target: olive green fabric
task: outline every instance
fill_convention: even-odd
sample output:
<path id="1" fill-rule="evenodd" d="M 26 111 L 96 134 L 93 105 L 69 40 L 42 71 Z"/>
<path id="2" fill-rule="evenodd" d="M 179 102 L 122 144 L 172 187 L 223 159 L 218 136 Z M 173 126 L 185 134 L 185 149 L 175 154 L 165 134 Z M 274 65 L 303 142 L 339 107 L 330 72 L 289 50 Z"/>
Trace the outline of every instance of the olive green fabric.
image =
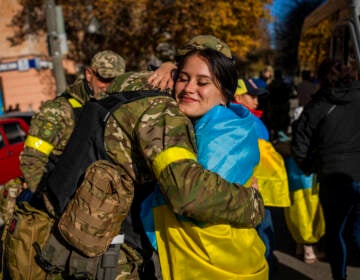
<path id="1" fill-rule="evenodd" d="M 131 103 L 122 105 L 109 119 L 106 125 L 104 139 L 107 152 L 117 166 L 123 179 L 122 183 L 132 184 L 136 181 L 142 182 L 156 179 L 159 183 L 161 189 L 175 212 L 179 214 L 195 218 L 197 220 L 212 223 L 227 223 L 239 227 L 253 227 L 260 223 L 263 216 L 263 201 L 258 191 L 253 188 L 244 188 L 226 181 L 216 174 L 204 169 L 196 160 L 185 158 L 171 162 L 163 168 L 159 175 L 155 179 L 154 166 L 155 159 L 162 153 L 166 153 L 173 148 L 182 148 L 196 156 L 195 138 L 191 121 L 180 112 L 176 102 L 170 97 L 162 96 L 145 98 Z M 149 74 L 147 71 L 140 73 L 126 73 L 116 78 L 108 89 L 109 93 L 124 90 L 136 90 L 147 89 L 146 80 Z"/>
<path id="2" fill-rule="evenodd" d="M 112 240 L 120 231 L 121 224 L 128 214 L 133 198 L 133 186 L 130 184 L 122 183 L 122 179 L 119 175 L 115 167 L 110 162 L 103 160 L 98 160 L 89 166 L 86 171 L 83 182 L 80 185 L 74 197 L 69 203 L 65 211 L 60 218 L 58 224 L 59 231 L 66 242 L 86 256 L 91 257 L 98 256 L 102 254 L 106 251 Z"/>
<path id="3" fill-rule="evenodd" d="M 38 112 L 32 117 L 29 135 L 50 144 L 53 148 L 52 153 L 55 156 L 59 156 L 63 151 L 71 135 L 75 125 L 75 116 L 74 111 L 66 97 L 60 96 L 43 104 Z M 24 149 L 20 156 L 20 167 L 28 187 L 31 191 L 35 191 L 43 175 L 46 171 L 46 165 L 48 162 L 48 155 L 39 150 L 30 147 L 25 144 Z M 75 99 L 81 104 L 84 104 L 90 99 L 86 91 L 83 80 L 79 80 L 66 90 L 65 93 Z"/>
<path id="4" fill-rule="evenodd" d="M 24 201 L 20 206 L 15 208 L 13 217 L 5 229 L 4 235 L 4 253 L 6 256 L 6 265 L 10 275 L 13 280 L 38 280 L 45 279 L 47 273 L 36 263 L 35 258 L 36 250 L 32 247 L 35 242 L 41 247 L 43 246 L 49 237 L 54 220 L 47 215 L 46 213 L 34 208 Z"/>
<path id="5" fill-rule="evenodd" d="M 126 65 L 124 60 L 121 56 L 114 52 L 109 50 L 105 50 L 95 54 L 91 61 L 90 65 L 91 69 L 98 73 L 100 77 L 107 79 L 109 78 L 113 78 L 119 75 L 124 73 Z"/>
<path id="6" fill-rule="evenodd" d="M 232 57 L 231 51 L 227 44 L 221 40 L 211 35 L 200 35 L 193 37 L 189 42 L 185 43 L 182 47 L 177 50 L 177 55 L 181 56 L 184 55 L 190 51 L 195 50 L 200 50 L 208 48 L 216 50 L 220 52 L 227 57 L 231 59 Z"/>

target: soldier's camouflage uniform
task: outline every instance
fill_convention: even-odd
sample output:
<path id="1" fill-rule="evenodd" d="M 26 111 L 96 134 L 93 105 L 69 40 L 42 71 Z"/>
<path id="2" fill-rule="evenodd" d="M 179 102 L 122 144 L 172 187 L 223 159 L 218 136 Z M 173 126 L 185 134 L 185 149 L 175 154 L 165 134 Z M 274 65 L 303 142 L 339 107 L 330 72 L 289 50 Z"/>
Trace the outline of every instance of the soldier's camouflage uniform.
<path id="1" fill-rule="evenodd" d="M 74 108 L 79 108 L 90 100 L 91 90 L 87 87 L 85 80 L 77 80 L 74 84 L 67 88 L 61 96 L 49 101 L 45 102 L 37 113 L 32 118 L 29 134 L 20 157 L 20 167 L 29 189 L 33 191 L 36 189 L 45 171 L 49 155 L 59 156 L 63 151 L 67 143 L 74 128 L 75 120 Z M 125 63 L 122 57 L 111 51 L 103 51 L 94 55 L 90 64 L 91 69 L 99 74 L 102 78 L 112 78 L 125 72 Z M 106 93 L 99 93 L 97 99 L 105 97 Z"/>
<path id="2" fill-rule="evenodd" d="M 46 171 L 46 167 L 50 156 L 58 156 L 62 154 L 75 126 L 75 113 L 74 109 L 81 107 L 92 98 L 100 99 L 107 96 L 106 93 L 101 92 L 94 96 L 89 84 L 83 79 L 79 79 L 66 89 L 62 95 L 46 102 L 42 105 L 40 109 L 32 118 L 29 133 L 25 142 L 23 151 L 20 156 L 20 167 L 25 181 L 29 190 L 34 192 L 38 186 L 43 176 Z M 89 67 L 99 78 L 110 79 L 125 72 L 125 62 L 121 56 L 111 51 L 103 51 L 96 54 L 92 59 Z M 6 187 L 12 187 L 17 186 L 19 190 L 23 187 L 18 183 L 19 179 L 17 178 L 7 182 Z M 9 203 L 5 204 L 1 203 L 1 210 L 5 209 Z M 12 211 L 8 211 L 8 215 L 4 216 L 8 219 Z"/>
<path id="3" fill-rule="evenodd" d="M 194 218 L 199 221 L 214 223 L 228 223 L 234 226 L 243 227 L 253 227 L 260 223 L 263 215 L 263 203 L 258 191 L 252 188 L 244 188 L 226 181 L 216 174 L 204 169 L 196 160 L 196 150 L 194 133 L 191 121 L 179 111 L 177 104 L 171 97 L 162 96 L 141 99 L 128 104 L 123 105 L 111 115 L 105 127 L 104 142 L 107 153 L 116 164 L 123 183 L 127 186 L 134 186 L 136 182 L 147 182 L 155 180 L 160 183 L 161 189 L 176 213 Z M 74 127 L 74 121 L 73 110 L 65 98 L 56 98 L 54 105 L 46 103 L 42 108 L 44 115 L 40 112 L 34 116 L 30 135 L 38 137 L 51 144 L 53 154 L 60 154 L 63 150 Z M 41 155 L 29 147 L 25 147 L 24 151 L 21 157 L 23 173 L 28 182 L 34 182 L 29 186 L 31 190 L 35 189 L 44 171 L 48 156 Z M 150 89 L 146 82 L 149 72 L 141 73 L 126 73 L 117 77 L 108 88 L 108 94 L 117 92 Z M 82 104 L 87 101 L 86 96 L 76 94 L 75 99 Z M 214 46 L 222 48 L 222 44 Z"/>
<path id="4" fill-rule="evenodd" d="M 113 113 L 106 125 L 104 137 L 105 147 L 112 160 L 118 165 L 119 171 L 124 181 L 131 183 L 138 181 L 154 178 L 160 183 L 161 189 L 167 198 L 174 211 L 179 214 L 192 217 L 199 221 L 214 223 L 227 223 L 239 227 L 253 227 L 260 223 L 263 215 L 263 202 L 258 191 L 252 188 L 244 188 L 226 181 L 217 174 L 204 169 L 196 160 L 196 149 L 193 129 L 191 121 L 179 111 L 177 104 L 171 97 L 163 96 L 145 98 L 128 104 L 123 105 Z M 149 73 L 128 73 L 118 76 L 108 88 L 109 93 L 114 92 L 147 89 L 146 82 Z"/>
<path id="5" fill-rule="evenodd" d="M 20 157 L 20 164 L 21 170 L 30 190 L 34 191 L 37 187 L 43 175 L 46 170 L 46 166 L 50 153 L 58 157 L 63 151 L 73 131 L 75 123 L 75 114 L 73 108 L 66 97 L 60 96 L 43 104 L 38 112 L 32 117 L 28 138 Z M 90 99 L 89 95 L 84 86 L 84 80 L 78 80 L 64 92 L 70 96 L 78 102 L 79 106 L 84 105 Z M 33 144 L 28 139 L 36 139 L 38 146 L 43 145 L 44 149 L 39 148 L 35 149 Z"/>
<path id="6" fill-rule="evenodd" d="M 223 54 L 227 57 L 231 59 L 232 59 L 232 56 L 230 48 L 228 47 L 226 43 L 219 39 L 211 35 L 200 35 L 193 37 L 190 41 L 177 50 L 177 55 L 180 56 L 184 55 L 190 51 L 196 49 L 200 50 L 208 48 L 213 49 Z"/>

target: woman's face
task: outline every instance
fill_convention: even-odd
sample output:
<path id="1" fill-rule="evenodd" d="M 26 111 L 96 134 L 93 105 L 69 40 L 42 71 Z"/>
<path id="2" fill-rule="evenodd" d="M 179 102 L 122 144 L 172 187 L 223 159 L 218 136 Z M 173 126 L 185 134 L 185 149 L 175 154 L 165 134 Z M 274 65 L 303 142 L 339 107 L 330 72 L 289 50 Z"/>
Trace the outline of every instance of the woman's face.
<path id="1" fill-rule="evenodd" d="M 205 59 L 196 54 L 187 58 L 183 68 L 179 73 L 178 78 L 175 83 L 175 97 L 181 111 L 189 117 L 194 118 L 199 117 L 203 115 L 215 106 L 220 104 L 225 105 L 226 101 L 217 82 L 211 73 Z"/>

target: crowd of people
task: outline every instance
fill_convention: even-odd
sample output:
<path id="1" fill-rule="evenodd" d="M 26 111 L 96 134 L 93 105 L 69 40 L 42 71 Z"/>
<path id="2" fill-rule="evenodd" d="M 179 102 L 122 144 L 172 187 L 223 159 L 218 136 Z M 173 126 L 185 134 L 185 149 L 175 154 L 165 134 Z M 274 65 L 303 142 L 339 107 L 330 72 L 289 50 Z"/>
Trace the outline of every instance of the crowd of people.
<path id="1" fill-rule="evenodd" d="M 76 81 L 60 96 L 43 104 L 33 118 L 20 160 L 23 177 L 9 181 L 4 189 L 17 189 L 16 208 L 7 210 L 3 232 L 3 279 L 267 279 L 273 279 L 276 264 L 275 251 L 275 234 L 271 211 L 272 206 L 284 208 L 287 226 L 305 263 L 317 262 L 314 246 L 325 234 L 327 243 L 325 247 L 334 279 L 346 279 L 347 256 L 344 229 L 352 214 L 354 244 L 360 248 L 360 173 L 356 169 L 360 141 L 356 123 L 360 98 L 356 95 L 359 86 L 352 69 L 329 59 L 320 64 L 318 75 L 319 87 L 314 86 L 306 72 L 302 83 L 295 86 L 284 81 L 281 71 L 266 67 L 257 78 L 238 77 L 231 51 L 226 43 L 211 35 L 199 35 L 178 49 L 175 62 L 166 62 L 152 72 L 126 72 L 124 59 L 114 52 L 106 50 L 95 54 L 84 73 L 84 78 Z M 299 97 L 300 105 L 295 119 L 291 125 L 290 99 Z"/>

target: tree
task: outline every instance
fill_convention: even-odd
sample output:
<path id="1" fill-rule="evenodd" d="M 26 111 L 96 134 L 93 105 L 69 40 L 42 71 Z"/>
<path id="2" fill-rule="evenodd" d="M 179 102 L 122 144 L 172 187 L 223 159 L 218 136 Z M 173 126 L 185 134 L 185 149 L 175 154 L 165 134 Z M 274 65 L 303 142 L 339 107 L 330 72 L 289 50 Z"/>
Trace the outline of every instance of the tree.
<path id="1" fill-rule="evenodd" d="M 294 0 L 290 1 L 286 0 L 278 0 L 275 5 L 275 16 L 277 17 L 274 24 L 276 49 L 275 62 L 276 67 L 283 70 L 286 74 L 294 75 L 298 69 L 299 63 L 303 62 L 298 60 L 298 49 L 301 32 L 305 18 L 324 1 L 322 0 Z"/>
<path id="2" fill-rule="evenodd" d="M 324 20 L 319 24 L 310 28 L 303 34 L 299 43 L 298 50 L 298 56 L 300 64 L 300 69 L 307 69 L 312 70 L 314 73 L 322 60 L 329 56 L 330 45 L 331 37 L 331 24 L 329 20 Z"/>
<path id="3" fill-rule="evenodd" d="M 264 27 L 270 19 L 269 12 L 265 7 L 272 0 L 241 0 L 229 1 L 191 0 L 121 0 L 117 1 L 105 0 L 57 0 L 56 4 L 62 6 L 65 22 L 69 48 L 68 58 L 83 63 L 96 52 L 103 49 L 110 49 L 116 51 L 127 60 L 128 69 L 133 70 L 144 69 L 153 56 L 163 60 L 168 59 L 173 59 L 174 50 L 193 36 L 201 34 L 211 34 L 227 42 L 235 55 L 242 61 L 246 61 L 249 53 L 253 54 L 269 47 L 268 37 L 264 35 Z M 20 43 L 30 34 L 43 34 L 46 30 L 44 1 L 38 0 L 20 0 L 23 8 L 12 20 L 12 26 L 18 29 L 15 35 L 8 39 L 14 44 Z"/>

